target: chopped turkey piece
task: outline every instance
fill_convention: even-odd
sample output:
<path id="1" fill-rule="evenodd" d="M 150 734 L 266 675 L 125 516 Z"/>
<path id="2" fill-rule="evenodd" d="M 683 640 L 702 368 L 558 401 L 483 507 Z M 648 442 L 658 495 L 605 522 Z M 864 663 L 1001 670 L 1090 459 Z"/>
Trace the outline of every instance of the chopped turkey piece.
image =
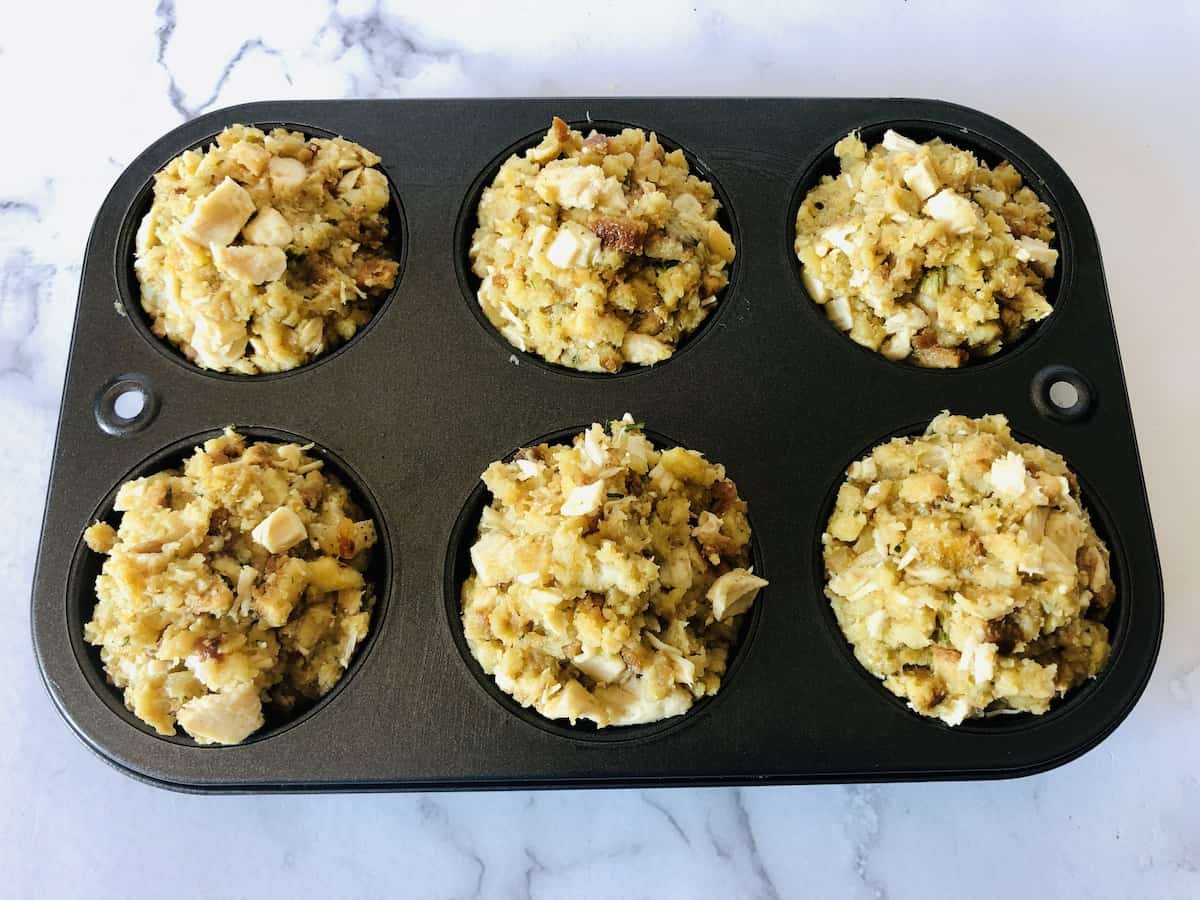
<path id="1" fill-rule="evenodd" d="M 248 284 L 259 284 L 280 279 L 286 270 L 287 260 L 286 254 L 279 247 L 247 245 L 243 245 L 213 248 L 213 260 L 219 270 L 229 277 Z"/>
<path id="2" fill-rule="evenodd" d="M 626 359 L 631 362 L 641 365 L 651 365 L 669 358 L 671 354 L 671 348 L 651 336 L 634 332 L 628 332 L 623 340 L 622 349 Z"/>
<path id="3" fill-rule="evenodd" d="M 831 246 L 840 250 L 848 257 L 854 254 L 854 246 L 847 238 L 857 230 L 852 224 L 845 223 L 827 228 L 822 232 L 822 238 Z"/>
<path id="4" fill-rule="evenodd" d="M 254 541 L 273 554 L 283 553 L 307 538 L 307 531 L 303 522 L 293 510 L 285 506 L 281 506 L 261 521 L 252 531 L 251 535 Z"/>
<path id="5" fill-rule="evenodd" d="M 704 225 L 705 237 L 705 244 L 712 253 L 715 260 L 721 260 L 729 264 L 735 259 L 736 249 L 731 236 L 717 221 L 710 220 Z"/>
<path id="6" fill-rule="evenodd" d="M 592 483 L 576 487 L 570 493 L 561 508 L 561 516 L 587 516 L 599 511 L 604 499 L 605 489 L 605 483 L 602 479 Z"/>
<path id="7" fill-rule="evenodd" d="M 286 157 L 275 157 L 270 160 L 268 167 L 271 185 L 274 190 L 285 194 L 293 191 L 303 183 L 308 175 L 305 165 L 297 159 Z"/>
<path id="8" fill-rule="evenodd" d="M 710 587 L 706 596 L 712 602 L 714 617 L 719 621 L 744 612 L 749 608 L 761 588 L 767 586 L 767 581 L 744 569 L 735 569 L 720 576 Z"/>
<path id="9" fill-rule="evenodd" d="M 220 368 L 234 364 L 245 353 L 248 342 L 248 335 L 244 325 L 234 320 L 220 320 L 201 316 L 196 318 L 189 345 L 202 365 Z"/>
<path id="10" fill-rule="evenodd" d="M 979 218 L 971 201 L 947 187 L 928 199 L 923 208 L 927 215 L 944 224 L 955 234 L 967 234 L 974 230 L 979 223 Z"/>
<path id="11" fill-rule="evenodd" d="M 841 331 L 850 331 L 854 324 L 854 319 L 849 301 L 844 297 L 835 297 L 826 304 L 826 312 L 831 322 Z"/>
<path id="12" fill-rule="evenodd" d="M 674 646 L 663 641 L 652 633 L 645 633 L 646 640 L 656 649 L 664 653 L 673 671 L 677 682 L 681 685 L 691 686 L 694 682 L 695 674 L 695 665 L 683 655 L 681 651 Z"/>
<path id="13" fill-rule="evenodd" d="M 277 210 L 272 207 L 267 207 L 260 210 L 242 229 L 242 235 L 248 243 L 268 246 L 285 247 L 293 241 L 293 229 L 285 217 Z"/>
<path id="14" fill-rule="evenodd" d="M 595 694 L 605 708 L 605 713 L 612 725 L 622 726 L 651 723 L 684 714 L 690 707 L 694 699 L 688 691 L 677 688 L 661 698 L 651 696 L 644 690 L 631 690 L 625 685 L 597 689 Z"/>
<path id="15" fill-rule="evenodd" d="M 338 196 L 344 196 L 348 194 L 356 188 L 365 170 L 362 166 L 350 170 L 338 180 L 337 190 Z"/>
<path id="16" fill-rule="evenodd" d="M 812 299 L 819 303 L 825 303 L 830 299 L 830 295 L 823 282 L 806 269 L 802 273 L 802 278 L 804 286 Z M 847 304 L 847 318 L 849 315 L 849 309 Z M 851 321 L 847 326 L 847 330 L 852 323 Z"/>
<path id="17" fill-rule="evenodd" d="M 554 162 L 546 165 L 534 181 L 534 189 L 544 201 L 566 208 L 594 209 L 597 204 L 605 185 L 606 177 L 601 167 L 596 165 L 570 165 Z"/>
<path id="18" fill-rule="evenodd" d="M 880 348 L 881 354 L 890 360 L 902 360 L 908 357 L 912 351 L 911 341 L 913 333 L 909 330 L 900 330 L 889 335 L 883 342 Z"/>
<path id="19" fill-rule="evenodd" d="M 905 182 L 917 195 L 923 201 L 928 199 L 939 191 L 940 181 L 931 160 L 925 158 L 904 170 L 903 178 Z"/>
<path id="20" fill-rule="evenodd" d="M 559 691 L 541 702 L 543 714 L 550 718 L 564 718 L 574 724 L 581 718 L 595 718 L 598 705 L 592 694 L 574 678 L 565 683 Z"/>
<path id="21" fill-rule="evenodd" d="M 1039 239 L 1023 235 L 1018 241 L 1018 246 L 1015 254 L 1018 260 L 1031 262 L 1048 276 L 1052 276 L 1058 259 L 1058 251 L 1051 248 L 1046 242 Z"/>
<path id="22" fill-rule="evenodd" d="M 249 611 L 249 604 L 252 598 L 252 592 L 259 579 L 260 572 L 251 565 L 242 565 L 239 570 L 236 585 L 236 598 L 240 613 L 244 615 Z"/>
<path id="23" fill-rule="evenodd" d="M 582 653 L 572 658 L 572 663 L 584 673 L 596 681 L 605 683 L 615 681 L 625 670 L 626 666 L 619 656 L 610 656 L 592 653 Z"/>
<path id="24" fill-rule="evenodd" d="M 529 246 L 529 256 L 536 256 L 545 250 L 551 238 L 552 230 L 547 226 L 543 224 L 538 224 L 530 231 Z"/>
<path id="25" fill-rule="evenodd" d="M 904 136 L 893 130 L 886 130 L 882 139 L 882 146 L 886 149 L 893 152 L 915 152 L 919 147 L 918 143 Z"/>
<path id="26" fill-rule="evenodd" d="M 219 247 L 231 244 L 255 210 L 254 201 L 245 189 L 227 176 L 218 186 L 197 202 L 192 212 L 179 227 L 179 233 L 198 244 Z"/>
<path id="27" fill-rule="evenodd" d="M 599 239 L 589 232 L 576 228 L 564 227 L 558 231 L 557 235 L 546 251 L 546 257 L 551 263 L 560 268 L 566 268 L 589 265 L 599 245 Z"/>
<path id="28" fill-rule="evenodd" d="M 527 480 L 534 477 L 538 474 L 539 467 L 537 463 L 531 460 L 519 458 L 513 461 L 517 467 L 520 474 L 517 476 L 518 480 Z"/>
<path id="29" fill-rule="evenodd" d="M 989 474 L 993 489 L 996 493 L 1012 499 L 1020 496 L 1026 490 L 1026 469 L 1022 457 L 1017 453 L 1009 451 L 1005 456 L 996 459 L 992 462 Z"/>
<path id="30" fill-rule="evenodd" d="M 231 146 L 229 150 L 229 156 L 244 167 L 254 176 L 259 176 L 263 174 L 271 158 L 271 154 L 262 144 L 247 140 L 241 140 Z"/>
<path id="31" fill-rule="evenodd" d="M 314 317 L 304 321 L 296 329 L 296 338 L 305 352 L 315 355 L 324 348 L 324 319 Z"/>
<path id="32" fill-rule="evenodd" d="M 559 607 L 564 603 L 564 596 L 550 589 L 534 588 L 529 591 L 529 599 L 536 611 L 544 617 L 549 617 Z"/>
<path id="33" fill-rule="evenodd" d="M 251 684 L 246 683 L 225 692 L 207 694 L 190 700 L 182 705 L 177 714 L 178 723 L 201 744 L 238 744 L 264 724 L 262 705 L 256 688 Z"/>

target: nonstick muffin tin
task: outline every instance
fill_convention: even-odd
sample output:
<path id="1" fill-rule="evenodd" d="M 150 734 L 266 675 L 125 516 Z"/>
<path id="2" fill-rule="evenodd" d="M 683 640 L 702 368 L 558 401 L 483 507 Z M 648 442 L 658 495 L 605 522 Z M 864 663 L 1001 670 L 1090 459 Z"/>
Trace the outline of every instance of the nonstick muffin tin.
<path id="1" fill-rule="evenodd" d="M 1150 675 L 1161 637 L 1163 609 L 1161 574 L 1096 235 L 1082 200 L 1061 168 L 1025 135 L 980 112 L 937 101 L 861 99 L 564 99 L 506 100 L 266 102 L 235 107 L 196 118 L 157 141 L 124 171 L 99 212 L 87 246 L 33 594 L 32 625 L 36 653 L 53 700 L 76 733 L 108 762 L 136 778 L 185 791 L 252 791 L 742 784 L 1005 777 L 1038 772 L 1074 758 L 1099 742 L 1128 714 Z M 658 442 L 681 443 L 725 465 L 750 507 L 756 570 L 771 581 L 756 602 L 720 692 L 683 716 L 652 725 L 602 731 L 546 721 L 503 696 L 467 652 L 458 619 L 458 593 L 485 493 L 478 477 L 488 463 L 547 437 L 559 438 L 630 411 Z M 111 519 L 114 491 L 124 480 L 172 465 L 228 423 L 253 436 L 312 443 L 380 524 L 377 605 L 370 636 L 339 685 L 311 710 L 233 747 L 200 747 L 185 736 L 159 737 L 129 713 L 82 636 L 102 558 L 83 546 L 82 530 L 97 517 Z M 1105 672 L 1042 716 L 1006 715 L 950 727 L 911 712 L 856 663 L 824 597 L 819 539 L 846 466 L 889 436 L 919 432 L 942 408 L 970 416 L 1004 412 L 1018 437 L 1061 452 L 1078 475 L 1093 522 L 1111 550 L 1118 597 L 1109 619 L 1114 651 Z M 152 175 L 182 150 L 205 143 L 230 123 L 284 124 L 312 134 L 339 133 L 378 153 L 393 187 L 392 223 L 402 267 L 397 286 L 358 336 L 309 366 L 275 376 L 231 376 L 202 372 L 148 332 L 132 270 L 133 234 L 149 204 Z M 486 322 L 475 300 L 467 253 L 478 195 L 507 156 L 537 143 L 555 114 L 582 128 L 642 127 L 685 151 L 694 170 L 714 183 L 738 251 L 729 286 L 704 326 L 664 364 L 589 376 L 547 364 L 513 348 Z M 804 293 L 792 248 L 796 204 L 821 175 L 837 171 L 832 145 L 854 128 L 873 143 L 887 126 L 920 141 L 937 134 L 991 162 L 1008 158 L 1053 210 L 1061 264 L 1048 292 L 1056 312 L 999 357 L 950 372 L 894 363 L 847 340 Z M 1073 405 L 1055 405 L 1050 389 L 1064 381 L 1076 389 Z M 125 405 L 140 393 L 140 413 Z"/>

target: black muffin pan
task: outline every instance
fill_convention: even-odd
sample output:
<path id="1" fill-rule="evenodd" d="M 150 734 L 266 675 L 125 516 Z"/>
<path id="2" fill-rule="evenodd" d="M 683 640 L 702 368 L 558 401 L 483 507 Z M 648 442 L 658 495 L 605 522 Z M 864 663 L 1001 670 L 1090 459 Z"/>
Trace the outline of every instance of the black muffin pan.
<path id="1" fill-rule="evenodd" d="M 751 784 L 1008 777 L 1054 768 L 1095 746 L 1126 717 L 1151 675 L 1164 621 L 1161 574 L 1096 234 L 1077 190 L 1054 160 L 1020 132 L 980 112 L 938 101 L 869 99 L 563 99 L 503 100 L 266 102 L 209 113 L 168 133 L 125 169 L 98 214 L 87 246 L 34 587 L 32 617 L 35 651 L 53 701 L 80 739 L 122 772 L 155 784 L 194 792 Z M 466 651 L 457 616 L 457 594 L 484 494 L 478 478 L 488 464 L 546 436 L 560 438 L 628 411 L 660 442 L 684 444 L 725 465 L 750 507 L 756 569 L 771 581 L 756 602 L 720 692 L 684 716 L 654 725 L 604 731 L 547 721 L 502 696 Z M 161 738 L 129 714 L 82 635 L 101 559 L 83 546 L 80 533 L 96 517 L 111 520 L 114 489 L 127 479 L 173 464 L 229 423 L 258 438 L 311 441 L 380 525 L 377 604 L 371 635 L 337 688 L 312 708 L 233 747 L 200 747 L 185 735 Z M 819 537 L 847 465 L 889 436 L 919 432 L 942 408 L 970 416 L 1004 412 L 1018 436 L 1060 451 L 1079 475 L 1086 505 L 1111 551 L 1119 598 L 1109 618 L 1114 649 L 1107 670 L 1042 716 L 1008 715 L 949 727 L 911 712 L 856 663 L 824 599 Z M 230 123 L 287 124 L 311 134 L 341 134 L 377 152 L 394 189 L 391 219 L 402 269 L 398 284 L 356 338 L 313 364 L 277 376 L 221 376 L 199 370 L 148 331 L 131 266 L 133 235 L 149 204 L 151 176 L 179 152 L 205 143 Z M 541 361 L 508 345 L 479 313 L 466 255 L 478 196 L 506 156 L 536 143 L 555 114 L 580 127 L 652 129 L 715 186 L 738 251 L 729 286 L 703 327 L 664 364 L 611 376 L 579 374 Z M 1055 314 L 1001 356 L 952 372 L 892 363 L 839 334 L 805 293 L 792 249 L 795 211 L 804 192 L 836 167 L 832 146 L 852 129 L 876 140 L 888 126 L 919 140 L 938 135 L 992 162 L 1008 158 L 1053 210 L 1061 265 L 1049 291 Z"/>

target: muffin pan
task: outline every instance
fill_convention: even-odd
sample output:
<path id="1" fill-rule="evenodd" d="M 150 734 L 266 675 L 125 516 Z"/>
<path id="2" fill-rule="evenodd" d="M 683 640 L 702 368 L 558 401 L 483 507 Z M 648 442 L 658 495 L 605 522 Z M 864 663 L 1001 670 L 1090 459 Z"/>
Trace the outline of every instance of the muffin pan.
<path id="1" fill-rule="evenodd" d="M 1126 717 L 1148 680 L 1161 638 L 1163 605 L 1161 574 L 1096 236 L 1082 201 L 1059 165 L 1020 132 L 980 112 L 932 100 L 562 99 L 502 100 L 269 102 L 235 107 L 195 119 L 157 141 L 124 171 L 99 212 L 87 246 L 33 594 L 32 622 L 35 652 L 54 703 L 80 738 L 119 770 L 154 784 L 193 792 L 749 784 L 1008 777 L 1049 769 L 1092 748 Z M 457 592 L 484 493 L 477 479 L 487 464 L 547 435 L 562 438 L 628 410 L 662 443 L 680 443 L 724 464 L 750 509 L 756 569 L 767 577 L 720 692 L 677 720 L 609 732 L 542 720 L 504 700 L 466 652 L 457 615 Z M 1114 649 L 1106 671 L 1040 717 L 1007 715 L 950 728 L 912 713 L 856 664 L 823 595 L 819 537 L 846 466 L 888 436 L 919 431 L 942 408 L 970 416 L 1004 412 L 1020 438 L 1060 451 L 1080 478 L 1085 502 L 1112 555 L 1118 599 L 1109 619 Z M 185 736 L 160 738 L 127 711 L 82 635 L 101 558 L 83 546 L 82 531 L 94 518 L 111 518 L 114 489 L 126 479 L 177 463 L 193 446 L 229 423 L 256 437 L 311 442 L 380 524 L 376 611 L 370 636 L 339 685 L 311 709 L 234 747 L 200 747 Z M 149 180 L 170 158 L 236 122 L 341 134 L 378 153 L 394 190 L 391 220 L 403 267 L 396 287 L 356 337 L 310 365 L 272 376 L 230 376 L 201 371 L 147 331 L 132 273 L 131 237 L 149 202 Z M 632 125 L 657 132 L 716 186 L 739 252 L 729 287 L 704 325 L 665 363 L 605 377 L 549 365 L 509 346 L 478 311 L 466 253 L 479 194 L 505 156 L 536 141 L 556 113 L 576 127 Z M 807 187 L 836 166 L 832 145 L 853 128 L 871 137 L 888 125 L 921 140 L 937 134 L 990 160 L 1009 159 L 1054 212 L 1061 266 L 1050 293 L 1056 312 L 999 357 L 949 372 L 894 363 L 847 340 L 804 293 L 792 249 L 796 206 Z"/>

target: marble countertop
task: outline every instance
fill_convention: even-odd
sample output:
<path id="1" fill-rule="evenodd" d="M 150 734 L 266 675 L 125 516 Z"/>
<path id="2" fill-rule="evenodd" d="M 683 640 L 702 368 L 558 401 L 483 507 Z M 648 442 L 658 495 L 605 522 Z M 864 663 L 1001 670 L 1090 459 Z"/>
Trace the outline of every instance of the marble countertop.
<path id="1" fill-rule="evenodd" d="M 1200 381 L 1195 374 L 1196 292 L 1189 279 L 1199 254 L 1200 183 L 1190 162 L 1200 138 L 1196 115 L 1200 14 L 1190 4 L 1093 2 L 1083 16 L 1049 4 L 979 4 L 952 27 L 930 3 L 764 3 L 752 13 L 696 2 L 584 4 L 431 5 L 163 3 L 23 4 L 0 13 L 0 72 L 6 133 L 0 143 L 0 419 L 11 423 L 0 438 L 1 573 L 11 592 L 0 613 L 0 867 L 6 896 L 363 896 L 368 891 L 426 897 L 674 896 L 924 898 L 940 896 L 1006 897 L 1030 877 L 1049 896 L 1200 897 L 1200 581 L 1190 560 L 1200 488 L 1184 470 L 1200 436 Z M 1158 667 L 1142 701 L 1115 734 L 1086 756 L 1050 773 L 1011 782 L 786 788 L 368 795 L 199 797 L 169 793 L 126 779 L 87 751 L 58 718 L 39 680 L 29 641 L 28 596 L 83 248 L 93 215 L 118 173 L 146 144 L 185 119 L 229 104 L 264 98 L 510 95 L 659 95 L 712 94 L 932 96 L 966 103 L 1008 120 L 1057 156 L 1089 204 L 1100 236 L 1165 570 L 1168 623 Z"/>

